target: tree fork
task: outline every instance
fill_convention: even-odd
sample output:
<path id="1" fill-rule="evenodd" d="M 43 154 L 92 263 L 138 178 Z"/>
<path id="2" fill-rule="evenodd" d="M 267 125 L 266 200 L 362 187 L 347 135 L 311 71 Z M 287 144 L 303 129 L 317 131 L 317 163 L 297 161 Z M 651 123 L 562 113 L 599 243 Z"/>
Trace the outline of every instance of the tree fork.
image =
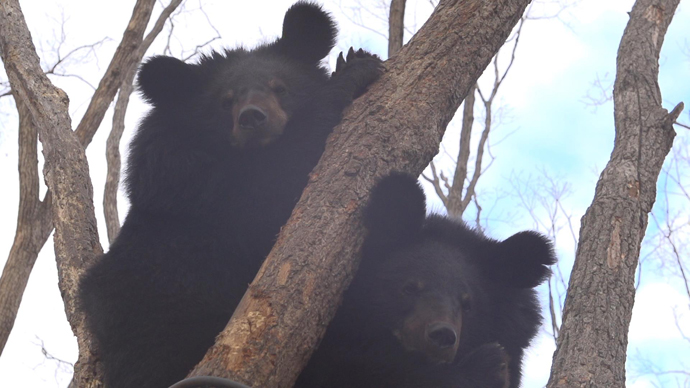
<path id="1" fill-rule="evenodd" d="M 615 141 L 610 160 L 599 178 L 593 202 L 583 217 L 578 248 L 566 298 L 563 320 L 553 360 L 552 373 L 547 387 L 625 387 L 625 367 L 628 330 L 635 296 L 634 279 L 639 257 L 640 245 L 647 226 L 648 216 L 656 197 L 656 182 L 666 156 L 671 148 L 675 134 L 672 125 L 684 107 L 681 102 L 670 114 L 661 105 L 661 95 L 658 84 L 659 55 L 666 31 L 680 0 L 638 0 L 634 5 L 619 47 L 614 91 Z"/>
<path id="2" fill-rule="evenodd" d="M 310 181 L 287 224 L 283 228 L 275 245 L 224 331 L 191 375 L 211 375 L 231 378 L 254 387 L 271 388 L 292 386 L 335 313 L 341 295 L 353 276 L 364 235 L 359 215 L 376 180 L 394 170 L 418 175 L 437 152 L 444 130 L 470 88 L 488 65 L 524 12 L 530 0 L 442 0 L 425 25 L 395 57 L 386 63 L 386 74 L 349 109 L 329 140 L 321 161 L 310 176 Z"/>

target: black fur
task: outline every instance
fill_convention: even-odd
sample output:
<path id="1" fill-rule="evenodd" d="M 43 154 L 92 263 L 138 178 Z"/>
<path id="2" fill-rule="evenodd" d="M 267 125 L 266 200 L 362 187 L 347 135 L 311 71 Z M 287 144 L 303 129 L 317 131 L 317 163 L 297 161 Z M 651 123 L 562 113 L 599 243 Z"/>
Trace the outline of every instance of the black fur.
<path id="1" fill-rule="evenodd" d="M 548 266 L 556 262 L 549 240 L 534 232 L 521 232 L 501 242 L 489 238 L 460 222 L 438 215 L 425 216 L 425 197 L 415 178 L 409 175 L 396 173 L 380 181 L 373 190 L 363 218 L 368 232 L 359 269 L 325 337 L 298 381 L 298 388 L 394 387 L 475 388 L 517 388 L 520 382 L 523 351 L 535 335 L 541 322 L 540 308 L 533 287 L 541 283 L 549 274 Z M 445 346 L 437 346 L 430 334 L 441 323 L 451 337 Z"/>
<path id="2" fill-rule="evenodd" d="M 131 206 L 120 233 L 108 251 L 83 277 L 79 295 L 89 326 L 99 343 L 107 387 L 166 387 L 183 378 L 202 357 L 226 323 L 273 244 L 281 226 L 286 222 L 325 146 L 326 138 L 341 118 L 342 110 L 382 72 L 380 60 L 364 52 L 348 57 L 348 64 L 331 76 L 318 63 L 334 46 L 336 31 L 332 18 L 316 5 L 300 1 L 289 9 L 284 20 L 284 34 L 279 40 L 250 50 L 240 48 L 207 55 L 196 64 L 187 64 L 170 57 L 155 57 L 142 66 L 138 78 L 140 89 L 153 108 L 141 124 L 130 148 L 126 184 Z M 241 115 L 247 108 L 264 113 L 267 120 L 242 124 Z"/>

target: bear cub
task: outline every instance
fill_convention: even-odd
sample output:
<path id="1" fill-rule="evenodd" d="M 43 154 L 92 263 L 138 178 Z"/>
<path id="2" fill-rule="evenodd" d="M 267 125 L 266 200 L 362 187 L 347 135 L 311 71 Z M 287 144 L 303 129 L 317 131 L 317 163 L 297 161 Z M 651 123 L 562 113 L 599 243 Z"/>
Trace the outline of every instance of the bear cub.
<path id="1" fill-rule="evenodd" d="M 522 354 L 537 332 L 542 320 L 535 287 L 547 279 L 550 273 L 549 266 L 556 262 L 551 243 L 542 235 L 530 231 L 520 232 L 503 241 L 494 240 L 456 220 L 440 215 L 426 215 L 425 196 L 416 179 L 410 175 L 395 173 L 380 181 L 374 188 L 364 213 L 364 223 L 367 229 L 360 266 L 324 338 L 297 382 L 297 388 L 349 388 L 354 387 L 375 388 L 516 388 L 520 385 Z"/>
<path id="2" fill-rule="evenodd" d="M 224 328 L 307 184 L 308 176 L 320 158 L 328 135 L 341 119 L 342 111 L 383 72 L 380 59 L 361 50 L 340 58 L 332 76 L 320 63 L 335 45 L 336 27 L 330 16 L 317 5 L 302 0 L 289 8 L 284 18 L 282 37 L 253 49 L 238 48 L 204 55 L 196 65 L 160 55 L 149 60 L 141 67 L 138 78 L 139 89 L 152 108 L 139 127 L 131 144 L 125 183 L 131 206 L 120 232 L 108 251 L 85 275 L 80 285 L 80 303 L 86 314 L 88 326 L 97 339 L 107 387 L 166 387 L 185 377 L 214 342 L 216 335 Z"/>

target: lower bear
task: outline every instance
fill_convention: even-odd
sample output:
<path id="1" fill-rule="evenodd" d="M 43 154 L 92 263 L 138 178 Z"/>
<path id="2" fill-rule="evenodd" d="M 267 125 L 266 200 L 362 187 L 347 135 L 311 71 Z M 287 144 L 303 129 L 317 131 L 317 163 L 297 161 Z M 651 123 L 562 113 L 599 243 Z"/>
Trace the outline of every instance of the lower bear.
<path id="1" fill-rule="evenodd" d="M 551 243 L 537 232 L 520 232 L 503 241 L 494 240 L 458 221 L 439 215 L 427 216 L 424 193 L 414 177 L 396 172 L 380 181 L 373 190 L 364 214 L 364 223 L 368 231 L 359 269 L 321 343 L 297 381 L 296 388 L 517 388 L 520 383 L 523 352 L 537 332 L 542 320 L 535 288 L 550 275 L 549 266 L 556 262 Z"/>

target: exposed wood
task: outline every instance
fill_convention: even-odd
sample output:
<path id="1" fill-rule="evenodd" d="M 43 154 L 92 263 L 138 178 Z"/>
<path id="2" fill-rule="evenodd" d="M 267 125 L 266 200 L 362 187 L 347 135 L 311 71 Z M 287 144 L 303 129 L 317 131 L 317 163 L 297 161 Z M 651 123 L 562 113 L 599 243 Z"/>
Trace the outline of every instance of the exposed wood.
<path id="1" fill-rule="evenodd" d="M 639 259 L 640 245 L 646 230 L 648 218 L 656 197 L 656 184 L 663 162 L 672 145 L 675 134 L 672 124 L 682 110 L 682 102 L 669 114 L 661 105 L 662 99 L 658 84 L 659 56 L 666 31 L 680 0 L 638 0 L 634 5 L 618 50 L 616 79 L 614 87 L 615 144 L 610 160 L 599 178 L 593 202 L 583 217 L 578 248 L 566 299 L 562 325 L 558 340 L 548 387 L 625 387 L 625 367 L 628 332 L 635 295 L 634 278 Z"/>
<path id="2" fill-rule="evenodd" d="M 364 234 L 359 218 L 361 210 L 376 179 L 394 170 L 419 174 L 437 152 L 443 132 L 466 94 L 504 42 L 526 8 L 528 0 L 449 0 L 441 2 L 423 28 L 397 55 L 386 63 L 387 73 L 363 96 L 355 102 L 331 137 L 321 161 L 312 173 L 310 182 L 277 242 L 225 330 L 192 374 L 229 377 L 251 386 L 265 388 L 290 387 L 307 360 L 335 312 L 341 294 L 353 275 Z"/>

